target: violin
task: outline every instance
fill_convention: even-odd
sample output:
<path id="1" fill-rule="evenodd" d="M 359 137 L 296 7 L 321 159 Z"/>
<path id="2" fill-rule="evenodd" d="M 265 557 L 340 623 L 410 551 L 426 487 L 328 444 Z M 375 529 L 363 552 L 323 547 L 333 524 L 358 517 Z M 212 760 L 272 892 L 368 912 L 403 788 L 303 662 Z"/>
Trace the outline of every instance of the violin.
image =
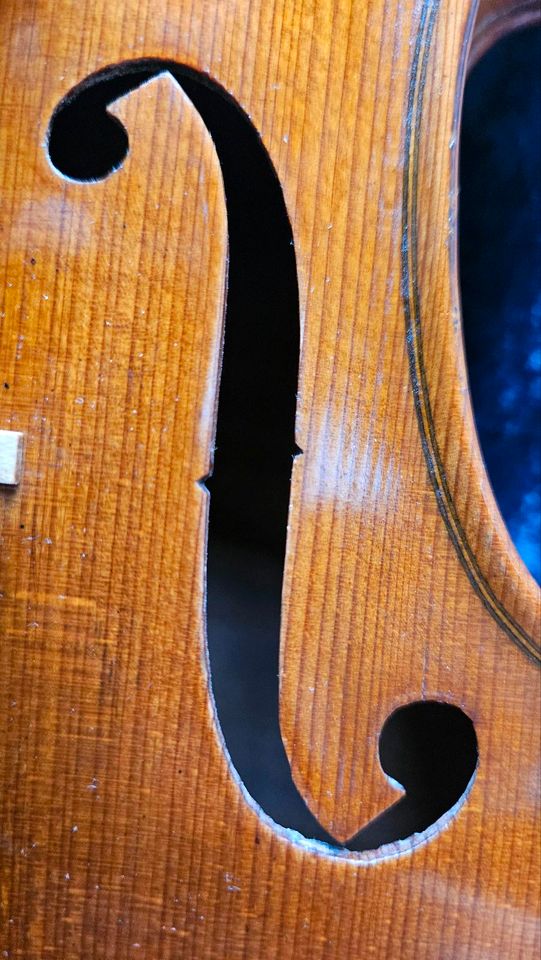
<path id="1" fill-rule="evenodd" d="M 0 956 L 28 960 L 181 960 L 484 960 L 537 957 L 539 946 L 540 591 L 518 555 L 494 499 L 475 432 L 463 347 L 457 263 L 458 144 L 466 72 L 498 37 L 541 18 L 537 3 L 505 0 L 322 0 L 311 2 L 121 0 L 4 2 L 0 10 L 2 82 L 0 404 L 1 839 Z"/>

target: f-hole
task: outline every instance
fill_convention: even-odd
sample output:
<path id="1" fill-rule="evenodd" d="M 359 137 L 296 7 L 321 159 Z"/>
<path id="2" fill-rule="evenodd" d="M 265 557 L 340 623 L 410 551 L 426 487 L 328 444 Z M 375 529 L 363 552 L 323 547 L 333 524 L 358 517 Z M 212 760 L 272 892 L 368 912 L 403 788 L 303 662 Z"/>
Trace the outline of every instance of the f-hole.
<path id="1" fill-rule="evenodd" d="M 176 78 L 200 114 L 214 142 L 223 174 L 229 230 L 229 273 L 223 366 L 221 377 L 214 475 L 203 479 L 211 492 L 207 597 L 208 642 L 213 692 L 219 721 L 231 761 L 250 796 L 275 823 L 339 848 L 310 813 L 292 778 L 279 727 L 278 684 L 281 596 L 292 459 L 296 454 L 294 431 L 300 335 L 296 260 L 292 232 L 280 184 L 254 125 L 240 107 L 214 82 L 192 70 L 170 62 L 147 60 L 123 65 L 88 78 L 59 104 L 51 120 L 48 141 L 50 163 L 71 180 L 95 181 L 111 174 L 122 164 L 130 148 L 126 131 L 107 111 L 107 105 L 166 69 Z M 466 794 L 477 764 L 477 743 L 472 723 L 457 707 L 436 703 L 408 704 L 390 718 L 381 734 L 380 757 L 384 771 L 398 785 L 406 786 L 406 796 L 346 844 L 350 850 L 372 849 L 423 832 L 454 810 Z M 367 746 L 359 743 L 359 757 Z"/>

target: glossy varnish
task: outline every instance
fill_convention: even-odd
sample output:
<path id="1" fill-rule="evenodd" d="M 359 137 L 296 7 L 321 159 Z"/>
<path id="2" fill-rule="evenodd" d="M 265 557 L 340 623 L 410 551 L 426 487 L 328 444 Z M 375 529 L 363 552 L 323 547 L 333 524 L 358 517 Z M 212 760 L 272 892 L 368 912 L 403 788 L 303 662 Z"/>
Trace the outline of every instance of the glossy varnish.
<path id="1" fill-rule="evenodd" d="M 534 958 L 538 951 L 539 598 L 499 516 L 483 466 L 473 424 L 462 349 L 456 265 L 457 151 L 462 87 L 476 10 L 466 0 L 369 0 L 184 2 L 4 0 L 1 9 L 1 218 L 0 429 L 24 433 L 24 462 L 18 487 L 0 489 L 0 707 L 0 953 L 26 960 L 143 957 L 147 960 L 402 958 L 433 960 Z M 292 225 L 298 269 L 302 345 L 294 463 L 283 598 L 280 685 L 281 728 L 295 783 L 315 816 L 338 842 L 345 841 L 398 797 L 379 765 L 376 742 L 386 717 L 403 704 L 428 698 L 458 704 L 474 722 L 480 749 L 476 777 L 459 811 L 427 836 L 360 854 L 310 843 L 272 824 L 243 792 L 228 762 L 209 695 L 204 612 L 207 494 L 200 481 L 211 471 L 227 273 L 227 216 L 220 164 L 204 122 L 170 73 L 161 74 L 110 107 L 129 134 L 130 151 L 121 169 L 97 183 L 76 183 L 60 175 L 49 162 L 46 141 L 52 112 L 72 88 L 96 71 L 132 60 L 158 57 L 186 65 L 220 83 L 251 118 L 277 170 Z"/>

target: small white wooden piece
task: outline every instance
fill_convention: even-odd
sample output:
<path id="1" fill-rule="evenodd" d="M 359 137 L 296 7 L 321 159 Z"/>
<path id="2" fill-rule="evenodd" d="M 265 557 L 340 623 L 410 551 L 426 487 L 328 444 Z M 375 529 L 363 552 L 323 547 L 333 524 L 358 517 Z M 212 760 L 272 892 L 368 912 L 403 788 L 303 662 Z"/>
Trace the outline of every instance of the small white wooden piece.
<path id="1" fill-rule="evenodd" d="M 22 469 L 23 449 L 23 433 L 9 430 L 0 430 L 0 485 L 9 485 L 14 486 L 19 483 Z"/>

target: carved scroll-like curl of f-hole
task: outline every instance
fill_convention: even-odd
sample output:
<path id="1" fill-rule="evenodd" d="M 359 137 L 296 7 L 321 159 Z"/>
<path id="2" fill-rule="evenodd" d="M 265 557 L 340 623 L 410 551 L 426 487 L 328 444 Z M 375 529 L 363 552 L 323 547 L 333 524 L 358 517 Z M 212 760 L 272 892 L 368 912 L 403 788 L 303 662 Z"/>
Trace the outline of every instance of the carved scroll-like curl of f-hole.
<path id="1" fill-rule="evenodd" d="M 299 352 L 299 307 L 296 263 L 292 232 L 280 184 L 254 125 L 233 99 L 207 77 L 176 64 L 145 60 L 115 68 L 87 79 L 61 102 L 52 119 L 48 141 L 49 158 L 56 169 L 73 180 L 94 181 L 108 176 L 123 163 L 129 149 L 128 134 L 106 106 L 160 72 L 169 71 L 184 89 L 212 136 L 223 174 L 229 233 L 229 266 L 225 341 L 219 405 L 214 475 L 199 481 L 211 490 L 207 598 L 209 660 L 217 714 L 232 763 L 249 794 L 275 823 L 338 847 L 309 811 L 292 778 L 280 732 L 278 708 L 278 681 L 281 593 L 292 458 L 295 454 L 294 429 Z M 407 706 L 390 718 L 381 736 L 380 757 L 386 775 L 407 787 L 407 796 L 347 843 L 350 850 L 368 850 L 422 832 L 448 813 L 466 793 L 478 758 L 473 725 L 457 707 L 427 703 Z"/>

